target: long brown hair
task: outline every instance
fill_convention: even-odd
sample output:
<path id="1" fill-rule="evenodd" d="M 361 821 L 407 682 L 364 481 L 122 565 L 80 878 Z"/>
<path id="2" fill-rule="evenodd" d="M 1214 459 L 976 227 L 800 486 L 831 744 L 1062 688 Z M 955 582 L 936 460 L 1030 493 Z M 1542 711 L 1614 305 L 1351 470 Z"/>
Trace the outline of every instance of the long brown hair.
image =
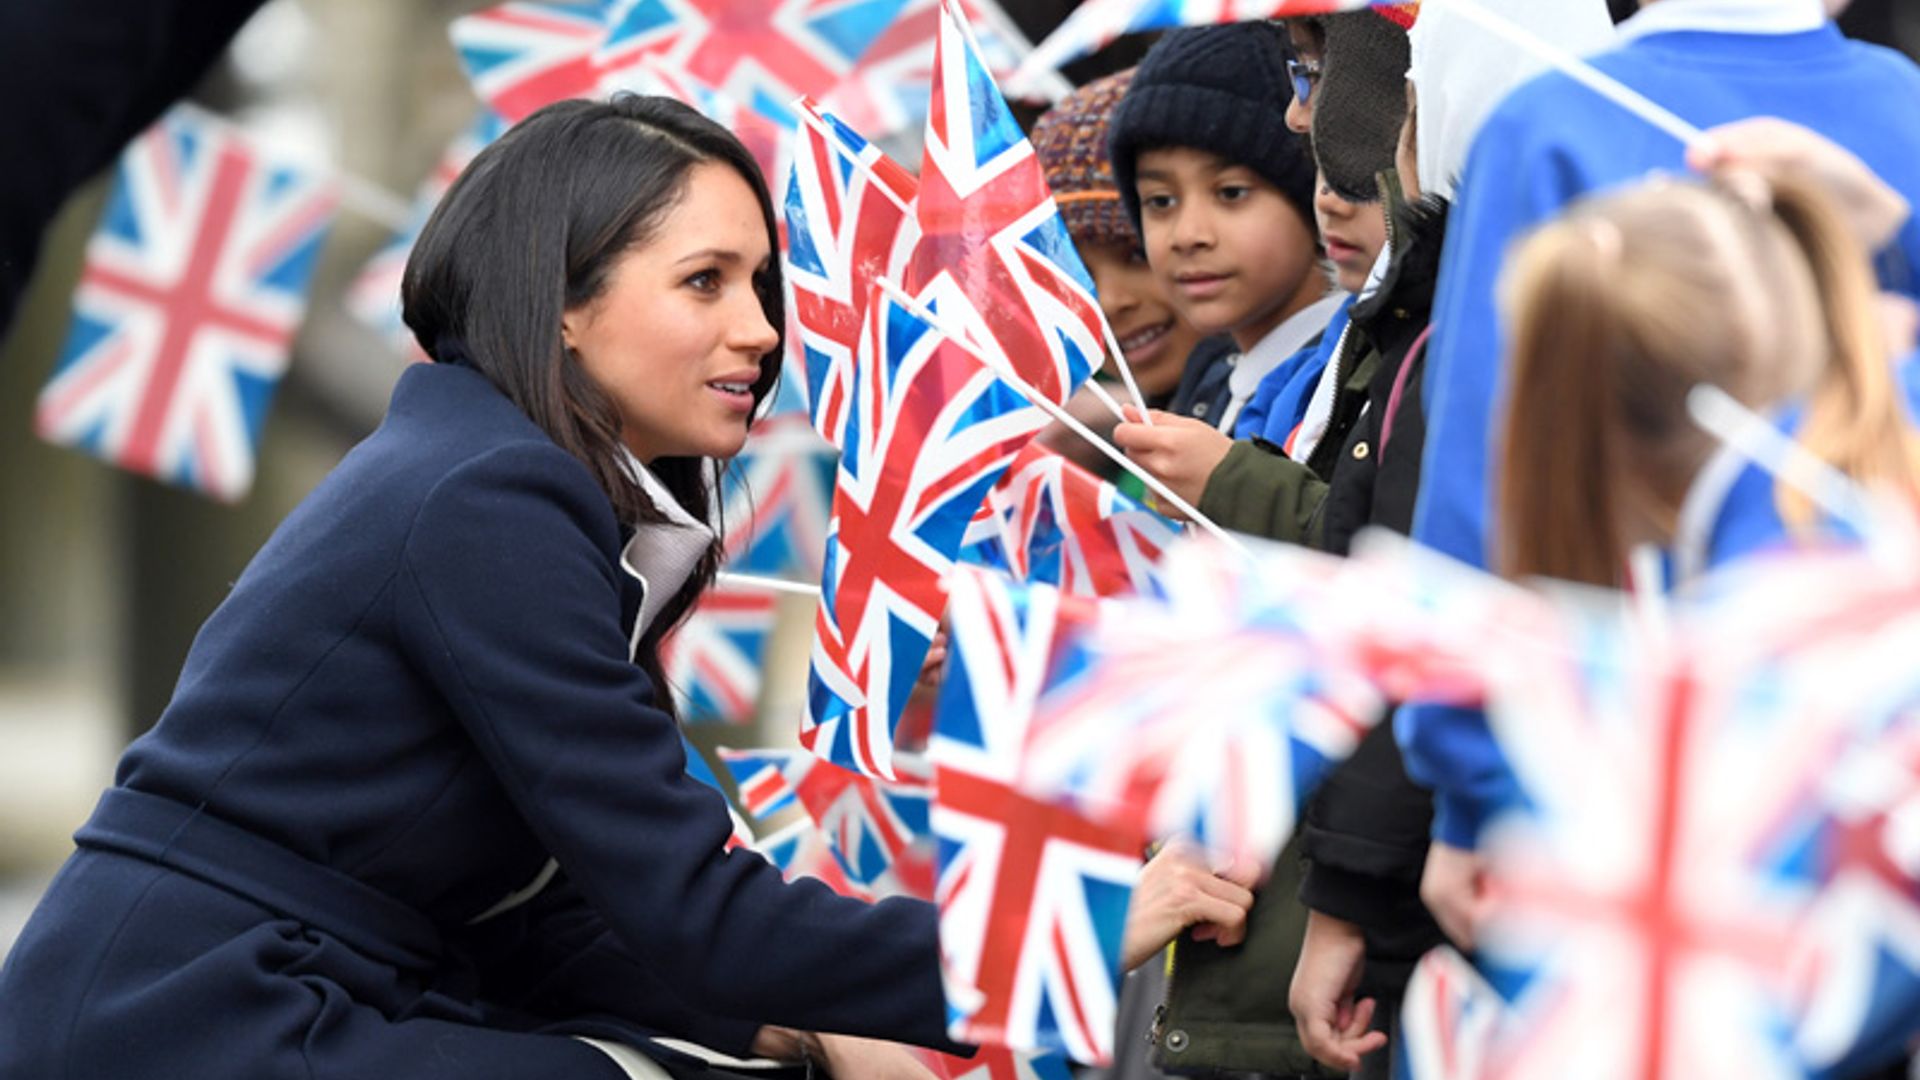
<path id="1" fill-rule="evenodd" d="M 1499 490 L 1499 567 L 1507 576 L 1546 576 L 1598 584 L 1616 584 L 1633 542 L 1669 537 L 1688 486 L 1717 445 L 1686 414 L 1686 394 L 1696 383 L 1715 385 L 1749 406 L 1763 410 L 1802 397 L 1808 402 L 1799 442 L 1850 477 L 1920 494 L 1920 446 L 1904 417 L 1875 305 L 1875 289 L 1865 253 L 1822 192 L 1801 181 L 1746 176 L 1711 185 L 1664 180 L 1585 202 L 1523 243 L 1502 282 L 1512 371 Z M 1775 492 L 1783 518 L 1797 531 L 1813 525 L 1813 509 L 1801 493 L 1781 484 Z"/>
<path id="2" fill-rule="evenodd" d="M 694 166 L 719 161 L 743 176 L 759 203 L 772 250 L 779 250 L 772 199 L 754 158 L 735 136 L 693 109 L 668 98 L 621 94 L 606 102 L 568 100 L 539 109 L 481 152 L 454 183 L 429 218 L 409 258 L 402 282 L 403 318 L 421 345 L 437 361 L 465 364 L 479 371 L 555 441 L 585 465 L 608 496 L 619 522 L 631 527 L 666 521 L 629 469 L 617 411 L 561 338 L 562 315 L 600 297 L 620 256 L 647 240 L 682 195 Z M 638 659 L 653 681 L 656 703 L 671 713 L 674 705 L 658 659 L 658 643 L 688 612 L 716 575 L 722 548 L 716 539 L 687 583 L 669 599 L 641 638 Z M 701 521 L 711 520 L 721 465 L 704 459 L 662 457 L 648 466 L 685 510 Z M 773 328 L 786 326 L 778 259 L 754 281 L 763 310 Z M 762 357 L 752 392 L 756 405 L 773 391 L 780 371 L 781 345 Z"/>

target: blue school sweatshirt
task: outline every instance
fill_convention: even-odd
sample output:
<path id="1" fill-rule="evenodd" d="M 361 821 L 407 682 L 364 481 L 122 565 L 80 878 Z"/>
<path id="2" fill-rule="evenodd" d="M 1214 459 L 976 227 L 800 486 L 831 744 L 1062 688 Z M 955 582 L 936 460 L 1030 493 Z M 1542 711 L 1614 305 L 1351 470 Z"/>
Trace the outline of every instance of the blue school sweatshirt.
<path id="1" fill-rule="evenodd" d="M 1349 296 L 1335 311 L 1318 340 L 1295 353 L 1264 377 L 1236 420 L 1233 435 L 1236 439 L 1262 438 L 1276 446 L 1284 446 L 1289 436 L 1302 423 L 1319 380 L 1331 362 L 1349 324 L 1351 310 L 1356 298 Z"/>
<path id="2" fill-rule="evenodd" d="M 1503 348 L 1493 294 L 1509 246 L 1582 194 L 1630 182 L 1657 170 L 1685 172 L 1682 144 L 1560 73 L 1549 72 L 1517 90 L 1491 114 L 1469 158 L 1448 237 L 1435 310 L 1435 335 L 1423 390 L 1428 422 L 1425 472 L 1414 524 L 1414 538 L 1475 565 L 1487 565 L 1493 441 L 1498 438 Z M 1920 68 L 1893 51 L 1848 40 L 1831 23 L 1816 31 L 1779 35 L 1683 31 L 1651 34 L 1595 59 L 1595 66 L 1702 128 L 1759 115 L 1774 115 L 1815 128 L 1853 151 L 1912 202 L 1920 207 Z M 1477 711 L 1425 707 L 1400 711 L 1396 727 L 1410 776 L 1436 791 L 1435 837 L 1471 849 L 1489 807 L 1506 797 L 1505 776 Z M 1884 286 L 1917 296 L 1914 268 L 1920 266 L 1920 221 L 1912 221 L 1878 263 Z"/>

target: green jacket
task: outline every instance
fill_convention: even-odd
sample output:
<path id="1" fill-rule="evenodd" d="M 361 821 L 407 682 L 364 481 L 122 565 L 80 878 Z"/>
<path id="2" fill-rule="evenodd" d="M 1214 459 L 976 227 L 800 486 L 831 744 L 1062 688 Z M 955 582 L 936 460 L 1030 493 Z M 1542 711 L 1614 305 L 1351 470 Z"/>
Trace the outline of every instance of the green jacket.
<path id="1" fill-rule="evenodd" d="M 1380 358 L 1362 333 L 1349 329 L 1330 368 L 1341 380 L 1329 429 L 1305 464 L 1293 460 L 1277 447 L 1263 439 L 1236 440 L 1225 457 L 1209 477 L 1197 509 L 1228 530 L 1281 541 L 1317 546 L 1323 525 L 1322 513 L 1334 462 L 1345 441 L 1344 434 L 1363 407 Z"/>
<path id="2" fill-rule="evenodd" d="M 1307 910 L 1296 898 L 1303 871 L 1297 836 L 1285 849 L 1250 911 L 1247 938 L 1232 949 L 1183 937 L 1173 948 L 1166 1000 L 1155 1018 L 1153 1064 L 1167 1073 L 1205 1075 L 1220 1072 L 1337 1078 L 1346 1075 L 1318 1065 L 1305 1053 L 1288 1006 L 1289 986 L 1305 931 Z"/>

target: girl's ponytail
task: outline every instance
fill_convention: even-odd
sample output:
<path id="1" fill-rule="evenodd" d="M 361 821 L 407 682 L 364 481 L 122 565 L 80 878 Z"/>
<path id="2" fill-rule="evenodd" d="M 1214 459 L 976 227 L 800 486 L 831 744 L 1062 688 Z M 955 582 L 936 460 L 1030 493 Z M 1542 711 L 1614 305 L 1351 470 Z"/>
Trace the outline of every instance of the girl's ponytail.
<path id="1" fill-rule="evenodd" d="M 1888 351 L 1877 305 L 1878 291 L 1866 253 L 1826 194 L 1803 181 L 1783 177 L 1772 182 L 1772 212 L 1803 255 L 1813 277 L 1832 350 L 1814 388 L 1799 440 L 1807 449 L 1856 481 L 1920 500 L 1920 443 L 1906 416 L 1900 384 Z M 1817 514 L 1806 494 L 1784 484 L 1777 487 L 1776 502 L 1790 529 L 1806 530 Z"/>

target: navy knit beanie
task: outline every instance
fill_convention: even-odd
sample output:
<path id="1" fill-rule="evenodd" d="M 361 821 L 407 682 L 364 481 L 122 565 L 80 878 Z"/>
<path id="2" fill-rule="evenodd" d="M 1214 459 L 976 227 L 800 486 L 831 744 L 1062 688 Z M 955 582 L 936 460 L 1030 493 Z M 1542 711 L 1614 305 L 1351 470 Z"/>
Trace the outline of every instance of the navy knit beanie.
<path id="1" fill-rule="evenodd" d="M 1249 22 L 1177 29 L 1165 34 L 1145 56 L 1113 117 L 1108 149 L 1118 190 L 1137 229 L 1141 222 L 1141 205 L 1135 186 L 1139 153 L 1167 147 L 1189 147 L 1206 151 L 1250 168 L 1276 186 L 1312 229 L 1316 169 L 1305 140 L 1288 129 L 1284 119 L 1293 97 L 1279 26 L 1271 23 Z"/>

